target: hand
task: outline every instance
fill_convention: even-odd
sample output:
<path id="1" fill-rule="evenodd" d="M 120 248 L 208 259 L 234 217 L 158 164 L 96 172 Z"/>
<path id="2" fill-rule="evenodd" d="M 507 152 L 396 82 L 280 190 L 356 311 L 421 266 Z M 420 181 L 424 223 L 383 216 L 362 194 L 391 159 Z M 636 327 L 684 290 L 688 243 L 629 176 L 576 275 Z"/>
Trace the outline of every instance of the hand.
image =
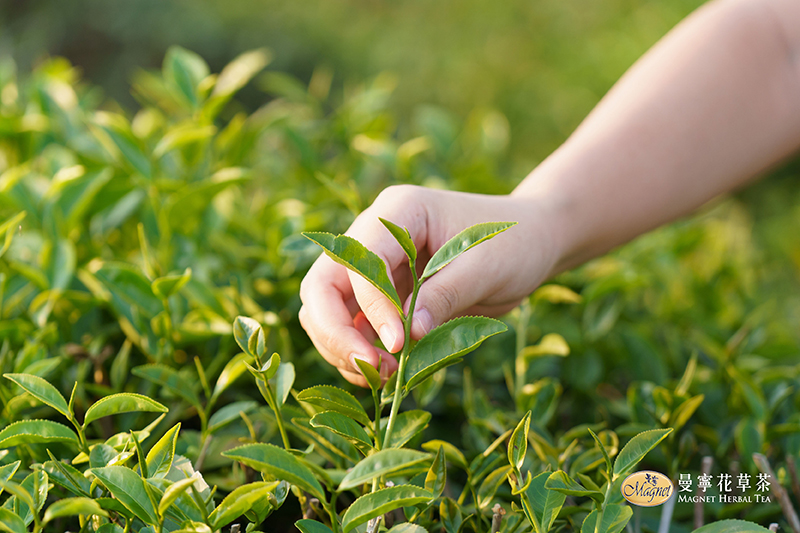
<path id="1" fill-rule="evenodd" d="M 417 299 L 411 333 L 412 339 L 419 339 L 434 327 L 454 317 L 467 314 L 499 316 L 512 309 L 550 274 L 557 258 L 554 234 L 547 225 L 549 218 L 541 204 L 532 198 L 481 195 L 434 190 L 411 186 L 393 186 L 383 191 L 369 208 L 359 215 L 346 233 L 377 254 L 386 263 L 389 275 L 408 311 L 411 277 L 406 256 L 379 219 L 384 218 L 408 229 L 418 250 L 417 268 L 420 273 L 429 258 L 450 238 L 468 226 L 481 222 L 500 221 L 517 221 L 518 225 L 462 255 L 424 284 Z M 398 368 L 393 354 L 402 349 L 404 338 L 402 323 L 397 311 L 387 298 L 361 277 L 323 255 L 314 264 L 301 284 L 300 295 L 303 305 L 299 314 L 300 322 L 323 357 L 338 369 L 349 382 L 366 387 L 366 382 L 353 361 L 356 357 L 378 367 L 379 360 L 382 377 L 387 378 Z M 386 350 L 372 345 L 379 337 Z"/>

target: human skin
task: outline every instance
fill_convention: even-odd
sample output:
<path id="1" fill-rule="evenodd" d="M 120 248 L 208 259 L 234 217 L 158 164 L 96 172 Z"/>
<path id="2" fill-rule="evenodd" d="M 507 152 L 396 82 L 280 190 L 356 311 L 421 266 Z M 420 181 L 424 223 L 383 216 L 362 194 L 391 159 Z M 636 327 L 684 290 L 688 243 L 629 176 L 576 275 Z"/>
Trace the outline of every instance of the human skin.
<path id="1" fill-rule="evenodd" d="M 649 230 L 688 213 L 718 195 L 744 185 L 800 148 L 800 3 L 796 0 L 715 0 L 697 10 L 662 39 L 623 76 L 562 146 L 529 174 L 509 196 L 490 196 L 399 186 L 387 188 L 368 209 L 359 215 L 346 233 L 365 244 L 386 262 L 390 276 L 407 304 L 410 277 L 403 252 L 377 218 L 382 217 L 409 229 L 423 263 L 448 239 L 469 225 L 489 221 L 518 221 L 520 225 L 465 253 L 421 287 L 415 310 L 411 338 L 418 339 L 435 326 L 461 314 L 503 315 L 546 279 L 597 256 Z M 302 283 L 300 321 L 320 353 L 352 383 L 366 385 L 352 358 L 361 358 L 380 368 L 386 377 L 398 366 L 393 355 L 403 347 L 403 325 L 393 305 L 367 282 L 323 255 L 315 262 Z M 378 335 L 386 350 L 373 346 Z"/>

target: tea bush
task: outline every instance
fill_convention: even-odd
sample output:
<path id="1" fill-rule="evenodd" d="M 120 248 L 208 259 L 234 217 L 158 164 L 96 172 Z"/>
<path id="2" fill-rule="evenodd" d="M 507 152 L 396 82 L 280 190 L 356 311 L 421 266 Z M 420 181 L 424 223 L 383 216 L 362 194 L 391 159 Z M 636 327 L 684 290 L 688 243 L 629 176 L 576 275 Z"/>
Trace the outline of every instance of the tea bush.
<path id="1" fill-rule="evenodd" d="M 540 288 L 504 321 L 464 317 L 441 326 L 401 354 L 401 376 L 383 384 L 370 367 L 361 366 L 371 390 L 348 390 L 314 351 L 297 322 L 299 281 L 320 248 L 362 275 L 396 301 L 378 259 L 355 241 L 323 231 L 340 232 L 387 184 L 402 183 L 469 189 L 473 183 L 494 184 L 505 138 L 487 111 L 462 125 L 443 110 L 425 106 L 410 123 L 392 113 L 390 78 L 333 88 L 329 71 L 318 69 L 307 86 L 282 73 L 264 70 L 271 57 L 265 49 L 245 53 L 215 75 L 201 58 L 185 49 L 171 48 L 160 72 L 137 74 L 132 91 L 142 107 L 131 115 L 84 83 L 65 60 L 49 59 L 31 73 L 18 75 L 9 61 L 0 68 L 0 367 L 0 387 L 0 528 L 9 531 L 218 531 L 299 530 L 306 532 L 419 531 L 640 531 L 692 530 L 692 507 L 679 503 L 652 509 L 626 506 L 618 486 L 639 461 L 677 481 L 682 473 L 698 476 L 704 455 L 715 458 L 714 473 L 771 470 L 773 487 L 790 486 L 800 499 L 794 464 L 800 454 L 798 342 L 791 318 L 768 284 L 780 268 L 762 259 L 740 203 L 725 201 L 694 219 L 667 227 Z M 771 521 L 792 527 L 792 513 L 775 499 L 763 505 L 706 505 L 701 514 L 714 531 L 759 531 Z M 463 250 L 454 243 L 475 244 L 513 226 L 500 224 L 469 228 L 426 264 L 428 277 Z M 265 105 L 250 113 L 234 100 L 235 93 L 254 78 L 270 95 Z M 415 251 L 404 230 L 386 220 L 387 239 L 396 238 L 414 265 Z"/>

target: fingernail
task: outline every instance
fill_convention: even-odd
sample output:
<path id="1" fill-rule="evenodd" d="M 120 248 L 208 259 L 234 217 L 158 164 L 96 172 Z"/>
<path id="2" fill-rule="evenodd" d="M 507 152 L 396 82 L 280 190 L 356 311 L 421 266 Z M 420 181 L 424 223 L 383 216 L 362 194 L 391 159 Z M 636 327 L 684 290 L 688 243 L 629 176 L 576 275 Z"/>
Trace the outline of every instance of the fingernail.
<path id="1" fill-rule="evenodd" d="M 427 334 L 431 330 L 433 326 L 433 320 L 431 315 L 427 309 L 421 308 L 423 309 L 416 310 L 414 314 L 414 325 L 418 328 L 422 328 L 423 334 Z"/>
<path id="2" fill-rule="evenodd" d="M 367 363 L 371 365 L 372 364 L 367 356 L 360 354 L 354 353 L 349 356 L 350 363 L 355 371 L 360 373 L 360 369 L 355 360 L 360 360 Z"/>
<path id="3" fill-rule="evenodd" d="M 390 326 L 385 324 L 380 327 L 379 332 L 379 336 L 385 348 L 389 351 L 394 351 L 394 345 L 396 341 L 396 336 L 394 332 Z"/>

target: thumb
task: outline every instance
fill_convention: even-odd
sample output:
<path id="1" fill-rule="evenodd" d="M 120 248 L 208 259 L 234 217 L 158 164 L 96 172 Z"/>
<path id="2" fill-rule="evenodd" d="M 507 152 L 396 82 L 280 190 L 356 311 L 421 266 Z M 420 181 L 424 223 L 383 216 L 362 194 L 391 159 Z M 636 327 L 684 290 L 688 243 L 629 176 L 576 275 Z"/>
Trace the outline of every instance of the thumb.
<path id="1" fill-rule="evenodd" d="M 490 290 L 489 283 L 490 276 L 483 275 L 480 271 L 480 263 L 465 255 L 457 259 L 439 272 L 424 282 L 419 292 L 415 306 L 411 333 L 413 338 L 420 339 L 433 328 L 462 313 L 478 302 L 484 299 L 486 291 Z"/>

